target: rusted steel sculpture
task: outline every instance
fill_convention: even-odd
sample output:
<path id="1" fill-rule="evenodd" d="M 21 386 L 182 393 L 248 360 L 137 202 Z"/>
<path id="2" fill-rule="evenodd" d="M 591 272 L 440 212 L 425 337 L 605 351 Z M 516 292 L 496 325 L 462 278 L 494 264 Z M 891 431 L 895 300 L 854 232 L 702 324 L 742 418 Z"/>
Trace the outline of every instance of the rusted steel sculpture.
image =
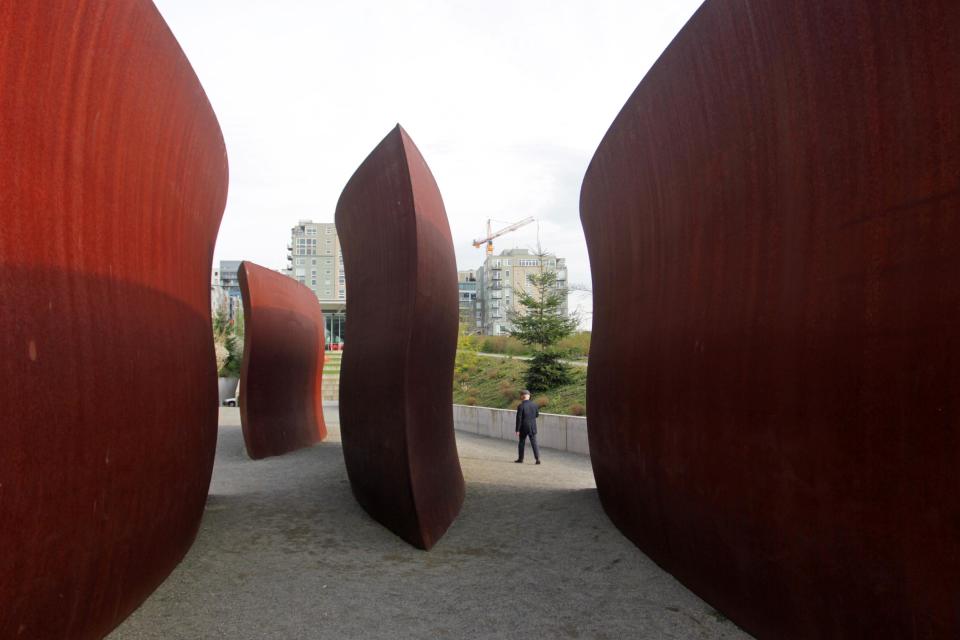
<path id="1" fill-rule="evenodd" d="M 243 434 L 248 455 L 254 459 L 284 454 L 322 441 L 327 435 L 323 414 L 321 388 L 325 346 L 323 314 L 316 296 L 306 287 L 293 279 L 245 260 L 238 270 L 244 313 L 245 335 L 241 378 L 240 409 Z"/>
<path id="2" fill-rule="evenodd" d="M 228 184 L 225 150 L 217 120 L 190 65 L 152 3 L 144 0 L 50 2 L 6 2 L 0 9 L 0 289 L 0 638 L 100 638 L 133 611 L 181 560 L 195 536 L 204 507 L 217 441 L 216 375 L 210 322 L 209 269 Z"/>
<path id="3" fill-rule="evenodd" d="M 350 289 L 347 305 L 349 336 L 341 367 L 340 412 L 344 457 L 354 496 L 373 518 L 414 546 L 428 550 L 445 532 L 460 510 L 465 490 L 454 437 L 452 410 L 452 380 L 458 325 L 458 309 L 455 258 L 446 214 L 438 187 L 423 157 L 399 124 L 374 150 L 352 176 L 341 195 L 336 210 L 336 224 L 343 251 L 345 272 Z"/>
<path id="4" fill-rule="evenodd" d="M 611 127 L 591 162 L 581 192 L 581 213 L 592 262 L 595 308 L 589 382 L 591 456 L 603 506 L 619 528 L 650 556 L 737 623 L 762 638 L 960 638 L 960 234 L 960 4 L 950 0 L 876 3 L 869 0 L 708 0 L 644 78 Z"/>

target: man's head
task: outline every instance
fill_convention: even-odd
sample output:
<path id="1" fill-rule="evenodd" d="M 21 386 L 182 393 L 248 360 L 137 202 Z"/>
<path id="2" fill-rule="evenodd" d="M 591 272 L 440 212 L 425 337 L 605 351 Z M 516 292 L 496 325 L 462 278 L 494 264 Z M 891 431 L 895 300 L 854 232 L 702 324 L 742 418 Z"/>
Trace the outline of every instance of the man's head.
<path id="1" fill-rule="evenodd" d="M 525 389 L 521 391 L 521 400 L 529 400 L 531 395 L 529 391 Z"/>

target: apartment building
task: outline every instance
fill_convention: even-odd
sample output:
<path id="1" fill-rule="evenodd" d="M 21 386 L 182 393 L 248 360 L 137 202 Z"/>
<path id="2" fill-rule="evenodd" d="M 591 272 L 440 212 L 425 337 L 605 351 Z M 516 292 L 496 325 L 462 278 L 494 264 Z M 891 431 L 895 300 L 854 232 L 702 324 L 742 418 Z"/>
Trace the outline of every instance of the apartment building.
<path id="1" fill-rule="evenodd" d="M 484 265 L 477 270 L 477 286 L 479 305 L 479 332 L 485 335 L 503 335 L 509 333 L 513 326 L 511 320 L 513 314 L 521 313 L 522 309 L 518 302 L 518 294 L 524 291 L 532 291 L 528 279 L 530 275 L 536 274 L 543 270 L 555 272 L 557 276 L 556 289 L 565 293 L 568 287 L 565 259 L 550 255 L 539 256 L 526 249 L 511 249 L 486 258 Z M 569 313 L 565 295 L 561 312 L 564 316 Z"/>
<path id="2" fill-rule="evenodd" d="M 460 322 L 466 325 L 466 333 L 471 334 L 478 333 L 482 320 L 478 295 L 477 270 L 458 271 L 458 285 Z"/>
<path id="3" fill-rule="evenodd" d="M 235 260 L 221 260 L 218 267 L 214 268 L 211 279 L 211 309 L 214 314 L 221 310 L 225 312 L 229 319 L 234 319 L 242 310 L 241 294 L 238 277 L 238 272 L 241 261 Z"/>
<path id="4" fill-rule="evenodd" d="M 346 286 L 341 249 L 334 223 L 320 223 L 309 220 L 300 220 L 291 230 L 291 240 L 287 247 L 288 253 L 288 266 L 286 274 L 309 288 L 317 296 L 326 319 L 326 338 L 328 345 L 338 345 L 344 343 L 345 333 Z"/>

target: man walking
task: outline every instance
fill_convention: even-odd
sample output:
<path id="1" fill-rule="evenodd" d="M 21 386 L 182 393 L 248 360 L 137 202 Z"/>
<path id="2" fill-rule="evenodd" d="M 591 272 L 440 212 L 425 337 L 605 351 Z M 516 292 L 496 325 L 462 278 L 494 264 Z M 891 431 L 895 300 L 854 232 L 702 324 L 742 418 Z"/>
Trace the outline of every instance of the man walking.
<path id="1" fill-rule="evenodd" d="M 514 463 L 522 463 L 524 458 L 525 442 L 526 438 L 529 437 L 537 465 L 541 464 L 538 446 L 536 438 L 537 430 L 537 425 L 536 420 L 539 414 L 539 406 L 530 400 L 530 392 L 524 389 L 521 393 L 521 402 L 517 408 L 516 421 L 516 431 L 519 437 L 518 450 L 518 458 Z"/>

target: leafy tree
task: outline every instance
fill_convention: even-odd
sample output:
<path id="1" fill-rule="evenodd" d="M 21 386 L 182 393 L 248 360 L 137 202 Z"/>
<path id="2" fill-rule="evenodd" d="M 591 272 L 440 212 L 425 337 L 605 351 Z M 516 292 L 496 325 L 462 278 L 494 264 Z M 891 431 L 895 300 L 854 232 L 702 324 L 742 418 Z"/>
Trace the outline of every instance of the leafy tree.
<path id="1" fill-rule="evenodd" d="M 526 385 L 531 392 L 543 391 L 573 382 L 570 367 L 563 362 L 564 352 L 557 347 L 558 343 L 573 333 L 578 325 L 578 317 L 563 315 L 562 310 L 567 293 L 566 288 L 557 288 L 557 275 L 555 271 L 543 269 L 546 253 L 538 252 L 540 272 L 528 276 L 531 291 L 521 291 L 516 299 L 523 311 L 510 315 L 513 327 L 509 334 L 535 349 L 535 353 L 529 362 L 526 373 Z"/>
<path id="2" fill-rule="evenodd" d="M 214 343 L 217 359 L 218 377 L 239 377 L 243 353 L 242 314 L 238 312 L 238 317 L 237 321 L 229 319 L 228 315 L 225 309 L 221 307 L 215 313 L 213 319 L 213 327 Z"/>
<path id="3" fill-rule="evenodd" d="M 461 322 L 459 328 L 455 369 L 459 373 L 466 373 L 476 368 L 478 361 L 477 348 L 475 342 L 468 333 L 468 324 Z"/>

